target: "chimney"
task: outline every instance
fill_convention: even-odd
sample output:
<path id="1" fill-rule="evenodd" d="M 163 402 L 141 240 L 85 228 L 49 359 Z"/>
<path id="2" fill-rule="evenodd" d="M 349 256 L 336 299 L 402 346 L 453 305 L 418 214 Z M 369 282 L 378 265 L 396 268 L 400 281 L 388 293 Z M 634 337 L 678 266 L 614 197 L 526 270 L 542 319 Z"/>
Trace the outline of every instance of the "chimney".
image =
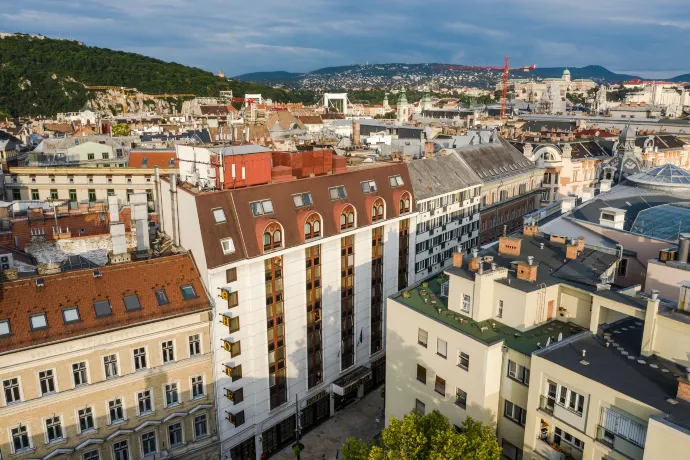
<path id="1" fill-rule="evenodd" d="M 577 238 L 577 242 L 578 248 L 579 251 L 583 251 L 585 246 L 585 238 L 582 236 L 581 236 Z"/>
<path id="2" fill-rule="evenodd" d="M 472 257 L 469 262 L 468 265 L 469 270 L 473 272 L 477 272 L 480 268 L 482 264 L 482 260 L 478 255 L 478 251 L 475 247 L 472 251 Z"/>
<path id="3" fill-rule="evenodd" d="M 360 123 L 356 122 L 352 122 L 353 136 L 353 144 L 357 145 L 361 145 L 360 128 Z"/>
<path id="4" fill-rule="evenodd" d="M 158 166 L 154 166 L 154 183 L 156 198 L 155 203 L 156 211 L 159 215 L 159 221 L 161 225 L 161 231 L 163 228 L 163 222 L 162 211 L 160 202 L 161 198 L 160 197 L 161 187 L 160 174 Z"/>
<path id="5" fill-rule="evenodd" d="M 517 267 L 516 274 L 517 278 L 523 280 L 533 282 L 537 280 L 537 274 L 538 266 L 533 264 L 532 258 L 530 257 L 527 263 L 521 261 L 517 263 Z"/>
<path id="6" fill-rule="evenodd" d="M 577 259 L 579 252 L 577 243 L 573 244 L 571 243 L 566 246 L 566 259 L 568 260 L 572 260 Z"/>
<path id="7" fill-rule="evenodd" d="M 499 246 L 498 250 L 499 254 L 520 255 L 521 249 L 521 239 L 517 238 L 504 237 L 499 238 Z"/>
<path id="8" fill-rule="evenodd" d="M 179 246 L 178 224 L 177 222 L 179 215 L 178 216 L 177 193 L 177 177 L 176 173 L 173 173 L 170 178 L 171 209 L 171 218 L 173 235 L 173 243 L 175 246 Z"/>
<path id="9" fill-rule="evenodd" d="M 503 227 L 503 236 L 506 237 L 507 235 L 507 225 L 504 224 Z"/>
<path id="10" fill-rule="evenodd" d="M 110 194 L 107 198 L 110 222 L 119 222 L 119 201 L 118 197 Z"/>
<path id="11" fill-rule="evenodd" d="M 690 233 L 682 233 L 679 235 L 678 256 L 678 261 L 682 263 L 688 263 L 689 254 L 690 248 Z"/>
<path id="12" fill-rule="evenodd" d="M 538 224 L 525 224 L 523 227 L 523 235 L 528 236 L 537 236 L 539 231 L 539 229 Z"/>
<path id="13" fill-rule="evenodd" d="M 148 208 L 147 193 L 136 193 L 130 195 L 131 218 L 135 223 L 137 239 L 137 252 L 148 251 L 150 247 L 149 240 L 148 215 Z"/>
<path id="14" fill-rule="evenodd" d="M 686 368 L 686 376 L 678 378 L 678 386 L 676 399 L 680 399 L 690 402 L 690 368 Z"/>
<path id="15" fill-rule="evenodd" d="M 462 267 L 464 258 L 464 253 L 462 252 L 454 252 L 453 255 L 453 266 L 456 267 Z"/>
<path id="16" fill-rule="evenodd" d="M 122 222 L 115 222 L 110 224 L 110 232 L 112 244 L 112 252 L 109 257 L 111 264 L 117 264 L 131 261 L 131 256 L 127 250 L 125 228 L 125 224 Z"/>
<path id="17" fill-rule="evenodd" d="M 680 311 L 690 312 L 690 281 L 681 281 L 680 286 L 679 299 L 677 307 Z"/>

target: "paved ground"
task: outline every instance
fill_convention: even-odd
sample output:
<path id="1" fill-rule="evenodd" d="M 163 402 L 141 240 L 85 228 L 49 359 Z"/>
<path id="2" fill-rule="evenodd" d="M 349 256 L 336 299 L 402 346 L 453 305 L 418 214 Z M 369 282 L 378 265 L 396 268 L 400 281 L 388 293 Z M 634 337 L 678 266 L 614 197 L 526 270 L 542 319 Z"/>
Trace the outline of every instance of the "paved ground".
<path id="1" fill-rule="evenodd" d="M 384 429 L 385 422 L 381 415 L 384 405 L 384 400 L 381 396 L 379 389 L 375 389 L 362 399 L 354 403 L 302 437 L 301 442 L 306 446 L 301 455 L 301 460 L 329 460 L 342 459 L 343 457 L 339 450 L 347 438 L 351 436 L 367 441 L 372 439 Z M 271 458 L 279 460 L 295 460 L 295 456 L 290 445 Z"/>

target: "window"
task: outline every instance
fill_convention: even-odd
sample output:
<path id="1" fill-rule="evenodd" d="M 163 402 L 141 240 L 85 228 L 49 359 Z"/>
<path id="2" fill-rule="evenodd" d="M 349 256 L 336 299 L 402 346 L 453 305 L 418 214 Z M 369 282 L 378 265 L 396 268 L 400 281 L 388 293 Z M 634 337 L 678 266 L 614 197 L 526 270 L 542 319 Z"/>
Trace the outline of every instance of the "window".
<path id="1" fill-rule="evenodd" d="M 624 258 L 622 258 L 619 263 L 617 274 L 623 277 L 627 276 L 627 273 L 628 259 Z"/>
<path id="2" fill-rule="evenodd" d="M 53 369 L 39 372 L 39 380 L 41 392 L 42 397 L 44 395 L 50 394 L 55 392 L 55 385 Z"/>
<path id="3" fill-rule="evenodd" d="M 224 254 L 231 254 L 235 252 L 234 242 L 233 242 L 232 238 L 224 238 L 226 239 L 221 239 L 221 243 L 222 249 Z"/>
<path id="4" fill-rule="evenodd" d="M 417 365 L 417 380 L 425 384 L 426 384 L 426 368 L 418 364 Z"/>
<path id="5" fill-rule="evenodd" d="M 87 377 L 87 371 L 85 362 L 81 362 L 72 364 L 72 368 L 74 384 L 75 387 L 88 384 Z"/>
<path id="6" fill-rule="evenodd" d="M 564 431 L 557 427 L 554 431 L 554 443 L 559 446 L 563 442 L 572 446 L 579 450 L 584 450 L 584 442 L 568 433 Z"/>
<path id="7" fill-rule="evenodd" d="M 297 208 L 305 206 L 309 206 L 313 205 L 312 198 L 310 191 L 305 193 L 297 194 L 293 195 L 293 201 L 295 205 Z"/>
<path id="8" fill-rule="evenodd" d="M 115 377 L 119 375 L 118 370 L 118 364 L 117 355 L 113 354 L 109 355 L 103 357 L 105 375 L 106 379 Z"/>
<path id="9" fill-rule="evenodd" d="M 428 332 L 420 328 L 418 330 L 418 344 L 426 348 L 427 347 L 428 339 Z"/>
<path id="10" fill-rule="evenodd" d="M 175 447 L 180 445 L 183 443 L 182 432 L 182 428 L 181 423 L 177 422 L 168 426 L 168 431 L 169 443 L 171 447 Z"/>
<path id="11" fill-rule="evenodd" d="M 237 280 L 237 268 L 231 268 L 226 270 L 226 282 L 228 283 L 233 282 Z"/>
<path id="12" fill-rule="evenodd" d="M 13 200 L 21 200 L 21 193 L 19 189 L 13 189 L 12 192 Z"/>
<path id="13" fill-rule="evenodd" d="M 304 231 L 305 241 L 313 238 L 317 238 L 321 236 L 320 227 L 321 223 L 318 214 L 314 213 L 314 214 L 310 215 L 306 221 L 304 225 Z"/>
<path id="14" fill-rule="evenodd" d="M 72 306 L 66 308 L 62 310 L 64 323 L 69 323 L 79 321 L 80 319 L 78 308 L 76 306 Z"/>
<path id="15" fill-rule="evenodd" d="M 268 225 L 264 231 L 263 238 L 263 250 L 265 251 L 282 248 L 282 228 L 275 222 Z"/>
<path id="16" fill-rule="evenodd" d="M 126 182 L 127 184 L 131 184 L 132 182 L 132 177 L 131 175 L 127 175 L 126 177 L 125 175 Z"/>
<path id="17" fill-rule="evenodd" d="M 204 396 L 203 376 L 198 376 L 196 377 L 192 377 L 191 383 L 192 395 L 193 399 L 199 398 Z"/>
<path id="18" fill-rule="evenodd" d="M 38 313 L 40 314 L 30 315 L 31 330 L 43 329 L 48 327 L 46 315 L 45 313 Z"/>
<path id="19" fill-rule="evenodd" d="M 137 295 L 136 294 L 132 295 L 124 296 L 123 298 L 126 311 L 134 311 L 139 310 L 142 308 Z"/>
<path id="20" fill-rule="evenodd" d="M 112 314 L 112 309 L 110 304 L 108 300 L 98 301 L 94 302 L 94 306 L 96 317 L 101 317 L 108 316 Z"/>
<path id="21" fill-rule="evenodd" d="M 174 361 L 174 348 L 173 341 L 167 341 L 162 343 L 162 352 L 163 362 L 166 363 Z"/>
<path id="22" fill-rule="evenodd" d="M 331 200 L 343 199 L 347 197 L 347 194 L 345 186 L 336 186 L 338 187 L 333 187 L 329 188 L 329 192 Z"/>
<path id="23" fill-rule="evenodd" d="M 447 357 L 447 342 L 439 338 L 438 340 L 437 338 L 437 354 L 442 357 L 445 358 Z"/>
<path id="24" fill-rule="evenodd" d="M 200 341 L 200 335 L 198 334 L 194 334 L 196 335 L 189 336 L 189 353 L 190 357 L 195 356 L 201 354 Z"/>
<path id="25" fill-rule="evenodd" d="M 511 360 L 508 360 L 508 377 L 521 383 L 527 386 L 529 385 L 530 370 L 523 366 L 519 365 Z"/>
<path id="26" fill-rule="evenodd" d="M 142 451 L 144 456 L 151 455 L 155 454 L 157 452 L 156 445 L 156 438 L 155 431 L 150 431 L 152 432 L 144 433 L 141 438 L 142 440 Z"/>
<path id="27" fill-rule="evenodd" d="M 377 191 L 376 182 L 372 180 L 370 181 L 361 182 L 361 188 L 363 193 L 373 193 Z"/>
<path id="28" fill-rule="evenodd" d="M 56 189 L 50 189 L 50 199 L 53 200 L 58 200 L 58 190 Z"/>
<path id="29" fill-rule="evenodd" d="M 503 300 L 499 300 L 498 305 L 497 318 L 502 318 L 503 314 Z"/>
<path id="30" fill-rule="evenodd" d="M 89 202 L 95 202 L 96 200 L 96 194 L 95 189 L 88 189 L 88 198 Z"/>
<path id="31" fill-rule="evenodd" d="M 183 297 L 186 300 L 198 297 L 194 289 L 193 285 L 189 284 L 180 287 Z"/>
<path id="32" fill-rule="evenodd" d="M 522 426 L 525 426 L 526 412 L 525 410 L 509 401 L 506 400 L 504 407 L 504 416 L 514 422 Z"/>
<path id="33" fill-rule="evenodd" d="M 134 365 L 136 371 L 141 370 L 147 368 L 146 355 L 146 351 L 145 347 L 134 349 L 133 353 L 134 359 Z"/>
<path id="34" fill-rule="evenodd" d="M 138 406 L 139 415 L 147 414 L 153 411 L 151 394 L 151 390 L 145 390 L 137 394 Z"/>
<path id="35" fill-rule="evenodd" d="M 83 455 L 83 460 L 100 460 L 99 454 L 98 450 L 94 450 L 86 453 Z"/>
<path id="36" fill-rule="evenodd" d="M 418 414 L 423 415 L 425 414 L 425 404 L 419 400 L 417 398 L 415 401 L 415 410 Z"/>
<path id="37" fill-rule="evenodd" d="M 39 193 L 38 189 L 31 189 L 31 199 L 34 200 L 39 200 Z"/>
<path id="38" fill-rule="evenodd" d="M 523 460 L 523 451 L 504 439 L 502 440 L 503 458 L 505 460 Z"/>
<path id="39" fill-rule="evenodd" d="M 467 312 L 471 311 L 470 310 L 470 297 L 469 295 L 463 294 L 462 309 L 462 311 Z"/>
<path id="40" fill-rule="evenodd" d="M 238 293 L 239 292 L 235 291 L 234 292 L 230 292 L 228 295 L 228 308 L 233 308 L 238 306 Z"/>
<path id="41" fill-rule="evenodd" d="M 172 383 L 170 384 L 166 384 L 165 387 L 166 407 L 179 404 L 179 399 L 178 388 L 177 383 Z"/>
<path id="42" fill-rule="evenodd" d="M 372 216 L 372 222 L 374 222 L 380 220 L 384 218 L 384 203 L 382 199 L 377 199 L 372 206 L 371 212 Z"/>
<path id="43" fill-rule="evenodd" d="M 194 429 L 195 439 L 199 439 L 204 437 L 208 435 L 208 429 L 207 416 L 204 414 L 194 418 Z"/>
<path id="44" fill-rule="evenodd" d="M 458 361 L 457 366 L 465 370 L 468 370 L 469 366 L 469 362 L 470 358 L 468 354 L 464 353 L 465 352 L 458 351 Z"/>
<path id="45" fill-rule="evenodd" d="M 83 433 L 87 431 L 95 429 L 94 425 L 94 421 L 92 411 L 93 410 L 89 407 L 82 409 L 78 410 L 79 430 L 80 433 Z"/>
<path id="46" fill-rule="evenodd" d="M 3 381 L 3 387 L 5 396 L 5 400 L 7 405 L 21 401 L 19 383 L 19 378 L 11 378 Z"/>
<path id="47" fill-rule="evenodd" d="M 54 442 L 63 439 L 63 432 L 61 424 L 60 416 L 54 416 L 45 420 L 46 427 L 46 436 L 48 443 Z"/>
<path id="48" fill-rule="evenodd" d="M 212 209 L 212 212 L 216 223 L 221 223 L 226 222 L 226 217 L 223 209 L 221 208 L 214 208 L 216 209 Z"/>
<path id="49" fill-rule="evenodd" d="M 584 396 L 577 393 L 573 391 L 570 391 L 569 394 L 568 404 L 567 408 L 579 415 L 582 415 L 584 403 Z"/>
<path id="50" fill-rule="evenodd" d="M 115 196 L 115 193 L 114 189 L 107 189 L 107 196 Z"/>
<path id="51" fill-rule="evenodd" d="M 409 193 L 405 193 L 400 200 L 399 205 L 399 214 L 404 214 L 410 212 L 411 205 L 411 201 Z"/>
<path id="52" fill-rule="evenodd" d="M 445 380 L 441 378 L 438 376 L 436 376 L 435 383 L 435 391 L 443 396 L 445 396 Z"/>
<path id="53" fill-rule="evenodd" d="M 250 207 L 254 216 L 261 216 L 267 214 L 272 214 L 273 212 L 272 200 L 264 200 L 250 203 Z"/>
<path id="54" fill-rule="evenodd" d="M 129 460 L 129 454 L 127 440 L 122 440 L 124 441 L 117 442 L 113 444 L 113 452 L 114 456 L 113 460 Z"/>
<path id="55" fill-rule="evenodd" d="M 401 177 L 402 176 L 397 175 L 395 176 L 390 176 L 389 178 L 389 182 L 391 187 L 397 187 L 403 185 L 403 181 Z"/>
<path id="56" fill-rule="evenodd" d="M 161 290 L 157 290 L 154 292 L 159 306 L 162 305 L 168 304 L 169 302 L 167 295 L 164 289 L 159 289 Z"/>
<path id="57" fill-rule="evenodd" d="M 340 217 L 340 224 L 341 230 L 349 229 L 354 227 L 354 222 L 355 218 L 354 209 L 352 206 L 348 205 L 343 210 Z"/>
<path id="58" fill-rule="evenodd" d="M 120 422 L 124 421 L 124 415 L 122 401 L 120 398 L 118 398 L 108 402 L 109 416 L 111 425 Z"/>
<path id="59" fill-rule="evenodd" d="M 14 450 L 14 454 L 19 453 L 30 448 L 30 445 L 28 433 L 26 426 L 21 425 L 11 430 L 13 444 Z"/>
<path id="60" fill-rule="evenodd" d="M 467 393 L 462 390 L 456 387 L 456 391 L 455 404 L 460 407 L 464 409 L 466 408 L 467 402 Z"/>
<path id="61" fill-rule="evenodd" d="M 133 189 L 126 189 L 126 194 L 128 204 L 129 203 L 131 199 L 131 195 L 135 194 Z"/>
<path id="62" fill-rule="evenodd" d="M 87 160 L 94 160 L 95 158 L 95 154 L 93 153 L 87 153 Z"/>
<path id="63" fill-rule="evenodd" d="M 8 335 L 12 334 L 11 333 L 10 323 L 9 320 L 4 320 L 0 321 L 0 337 Z"/>

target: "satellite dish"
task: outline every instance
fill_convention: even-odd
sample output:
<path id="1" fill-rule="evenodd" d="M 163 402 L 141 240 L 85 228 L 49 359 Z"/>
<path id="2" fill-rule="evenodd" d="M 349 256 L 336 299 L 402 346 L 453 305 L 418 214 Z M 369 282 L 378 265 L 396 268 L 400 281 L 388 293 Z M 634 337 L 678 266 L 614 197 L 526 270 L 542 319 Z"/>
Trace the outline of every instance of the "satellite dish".
<path id="1" fill-rule="evenodd" d="M 558 342 L 562 341 L 563 337 L 563 336 L 562 332 L 560 332 L 557 339 Z"/>
<path id="2" fill-rule="evenodd" d="M 545 347 L 548 347 L 550 345 L 551 341 L 551 337 L 548 337 L 547 340 Z"/>

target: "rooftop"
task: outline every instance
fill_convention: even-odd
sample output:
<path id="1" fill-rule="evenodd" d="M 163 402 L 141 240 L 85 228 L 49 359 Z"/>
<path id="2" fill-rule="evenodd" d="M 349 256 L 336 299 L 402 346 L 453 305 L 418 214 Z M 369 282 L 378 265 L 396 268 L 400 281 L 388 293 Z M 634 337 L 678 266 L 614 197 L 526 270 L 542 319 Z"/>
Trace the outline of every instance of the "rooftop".
<path id="1" fill-rule="evenodd" d="M 667 399 L 676 399 L 678 385 L 677 378 L 684 375 L 684 369 L 666 360 L 655 357 L 640 357 L 640 348 L 643 331 L 643 322 L 633 318 L 628 318 L 611 325 L 609 329 L 600 334 L 586 333 L 570 342 L 539 352 L 540 357 L 590 379 L 668 414 L 667 419 L 686 428 L 690 428 L 690 403 L 679 399 L 676 404 L 670 404 Z M 586 350 L 586 357 L 582 357 L 582 350 Z M 607 341 L 611 343 L 608 349 L 605 345 Z"/>
<path id="2" fill-rule="evenodd" d="M 455 152 L 448 155 L 420 159 L 408 163 L 408 167 L 415 198 L 418 200 L 453 192 L 473 186 L 482 184 L 479 178 Z"/>

